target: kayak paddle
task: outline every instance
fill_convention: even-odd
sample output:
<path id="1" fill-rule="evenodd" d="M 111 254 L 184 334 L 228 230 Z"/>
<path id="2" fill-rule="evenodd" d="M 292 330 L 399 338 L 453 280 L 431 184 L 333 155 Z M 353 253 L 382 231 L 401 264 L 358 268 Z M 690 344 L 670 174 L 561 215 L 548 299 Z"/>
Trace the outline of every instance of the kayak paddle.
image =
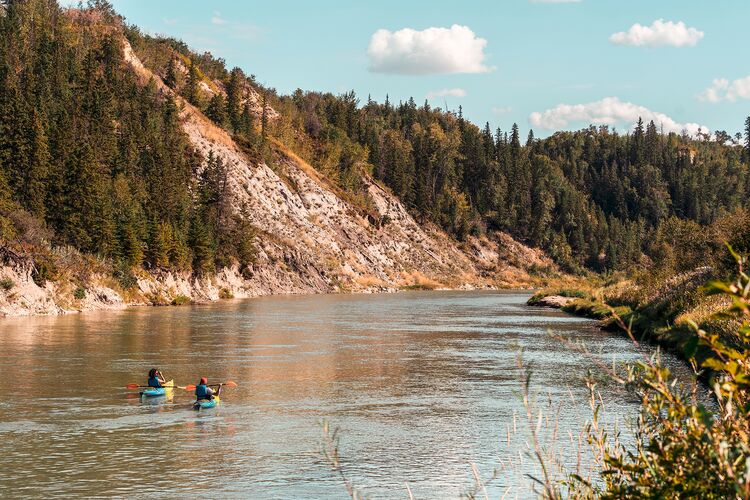
<path id="1" fill-rule="evenodd" d="M 135 383 L 131 383 L 124 386 L 128 389 L 150 388 L 153 388 L 150 386 L 144 385 L 140 385 Z M 175 385 L 174 388 L 185 389 L 186 389 L 186 387 L 178 386 Z M 170 387 L 163 387 L 166 388 L 172 388 Z"/>
<path id="2" fill-rule="evenodd" d="M 238 384 L 233 381 L 230 380 L 222 384 L 208 384 L 209 387 L 217 387 L 220 385 L 227 387 L 238 387 Z M 196 386 L 197 385 L 189 385 L 183 388 L 184 389 L 188 391 L 192 391 L 195 390 Z"/>

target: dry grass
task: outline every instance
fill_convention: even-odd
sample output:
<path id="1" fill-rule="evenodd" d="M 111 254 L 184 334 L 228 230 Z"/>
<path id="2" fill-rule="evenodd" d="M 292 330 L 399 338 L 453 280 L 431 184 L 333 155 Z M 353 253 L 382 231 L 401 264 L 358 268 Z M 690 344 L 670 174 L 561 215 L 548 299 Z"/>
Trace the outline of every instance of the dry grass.
<path id="1" fill-rule="evenodd" d="M 380 287 L 389 287 L 388 283 L 377 277 L 370 275 L 365 276 L 356 277 L 355 282 L 363 288 Z"/>
<path id="2" fill-rule="evenodd" d="M 433 279 L 426 276 L 419 271 L 414 271 L 408 274 L 402 274 L 401 283 L 402 288 L 409 289 L 413 289 L 434 290 L 440 288 L 444 288 L 443 284 Z"/>

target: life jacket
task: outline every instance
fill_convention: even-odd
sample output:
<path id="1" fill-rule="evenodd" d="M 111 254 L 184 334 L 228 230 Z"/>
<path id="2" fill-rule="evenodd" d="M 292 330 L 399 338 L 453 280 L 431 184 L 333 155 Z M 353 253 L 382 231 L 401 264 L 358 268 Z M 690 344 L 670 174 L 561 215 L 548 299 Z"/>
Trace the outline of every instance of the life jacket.
<path id="1" fill-rule="evenodd" d="M 208 397 L 208 387 L 205 385 L 201 384 L 196 386 L 195 393 L 197 399 L 207 399 Z"/>
<path id="2" fill-rule="evenodd" d="M 162 386 L 160 380 L 156 377 L 149 377 L 148 382 L 148 386 L 154 388 L 161 388 Z"/>

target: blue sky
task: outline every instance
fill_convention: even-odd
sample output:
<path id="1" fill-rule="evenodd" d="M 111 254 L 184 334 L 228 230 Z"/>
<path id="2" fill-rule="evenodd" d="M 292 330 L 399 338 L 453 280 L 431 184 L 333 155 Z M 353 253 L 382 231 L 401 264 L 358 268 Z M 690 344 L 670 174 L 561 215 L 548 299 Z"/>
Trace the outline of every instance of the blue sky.
<path id="1" fill-rule="evenodd" d="M 536 134 L 544 137 L 556 129 L 577 129 L 592 121 L 613 124 L 620 129 L 630 126 L 634 116 L 642 114 L 659 121 L 665 128 L 702 127 L 738 132 L 750 112 L 750 60 L 743 53 L 750 44 L 750 1 L 744 0 L 699 1 L 695 0 L 466 0 L 462 2 L 440 0 L 356 2 L 278 0 L 274 1 L 113 0 L 116 10 L 147 32 L 176 36 L 197 50 L 208 50 L 285 94 L 297 88 L 341 92 L 354 89 L 363 101 L 369 95 L 381 102 L 388 93 L 394 102 L 413 96 L 420 104 L 429 94 L 450 94 L 431 98 L 433 106 L 463 107 L 465 116 L 480 125 L 487 121 L 506 130 L 516 121 L 524 132 L 533 125 Z"/>

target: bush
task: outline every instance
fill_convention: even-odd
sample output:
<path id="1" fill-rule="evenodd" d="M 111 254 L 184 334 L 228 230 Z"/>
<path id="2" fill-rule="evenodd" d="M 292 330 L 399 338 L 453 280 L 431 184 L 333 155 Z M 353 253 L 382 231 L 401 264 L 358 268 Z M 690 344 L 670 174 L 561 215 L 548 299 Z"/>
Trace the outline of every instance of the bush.
<path id="1" fill-rule="evenodd" d="M 86 295 L 86 289 L 82 287 L 79 287 L 75 289 L 74 294 L 73 294 L 75 299 L 80 300 L 81 300 L 85 299 Z"/>
<path id="2" fill-rule="evenodd" d="M 233 294 L 229 289 L 225 288 L 221 288 L 219 292 L 219 298 L 222 299 L 230 299 L 235 298 Z"/>
<path id="3" fill-rule="evenodd" d="M 615 377 L 617 381 L 633 390 L 641 400 L 641 412 L 636 431 L 635 449 L 629 449 L 597 424 L 602 405 L 592 404 L 594 415 L 592 424 L 588 426 L 589 440 L 603 465 L 600 481 L 587 481 L 575 475 L 570 476 L 567 486 L 578 496 L 612 498 L 750 498 L 750 345 L 750 277 L 741 270 L 746 261 L 737 257 L 740 267 L 737 279 L 733 283 L 713 282 L 706 287 L 709 293 L 723 295 L 732 300 L 729 309 L 717 315 L 717 319 L 728 319 L 738 322 L 739 328 L 730 339 L 716 331 L 700 329 L 695 323 L 691 324 L 693 335 L 685 347 L 685 354 L 695 366 L 700 366 L 714 392 L 716 408 L 708 408 L 696 400 L 694 392 L 675 383 L 668 369 L 662 366 L 658 358 L 643 361 L 629 368 L 625 377 Z M 594 384 L 590 384 L 590 391 L 595 395 Z M 628 326 L 621 322 L 621 327 L 629 331 Z"/>
<path id="4" fill-rule="evenodd" d="M 121 287 L 126 290 L 129 290 L 137 286 L 137 278 L 133 272 L 132 268 L 125 263 L 121 262 L 116 267 L 113 273 L 113 277 L 117 280 Z"/>
<path id="5" fill-rule="evenodd" d="M 171 303 L 174 306 L 178 306 L 189 305 L 193 303 L 192 299 L 189 297 L 183 295 L 179 295 L 175 297 L 174 297 Z"/>
<path id="6" fill-rule="evenodd" d="M 49 257 L 42 257 L 34 261 L 34 268 L 32 272 L 32 278 L 35 284 L 43 288 L 49 280 L 53 282 L 58 279 L 58 270 L 56 265 Z"/>
<path id="7" fill-rule="evenodd" d="M 10 278 L 5 278 L 1 280 L 0 281 L 0 289 L 2 289 L 7 292 L 8 291 L 9 291 L 15 286 L 15 282 Z"/>

